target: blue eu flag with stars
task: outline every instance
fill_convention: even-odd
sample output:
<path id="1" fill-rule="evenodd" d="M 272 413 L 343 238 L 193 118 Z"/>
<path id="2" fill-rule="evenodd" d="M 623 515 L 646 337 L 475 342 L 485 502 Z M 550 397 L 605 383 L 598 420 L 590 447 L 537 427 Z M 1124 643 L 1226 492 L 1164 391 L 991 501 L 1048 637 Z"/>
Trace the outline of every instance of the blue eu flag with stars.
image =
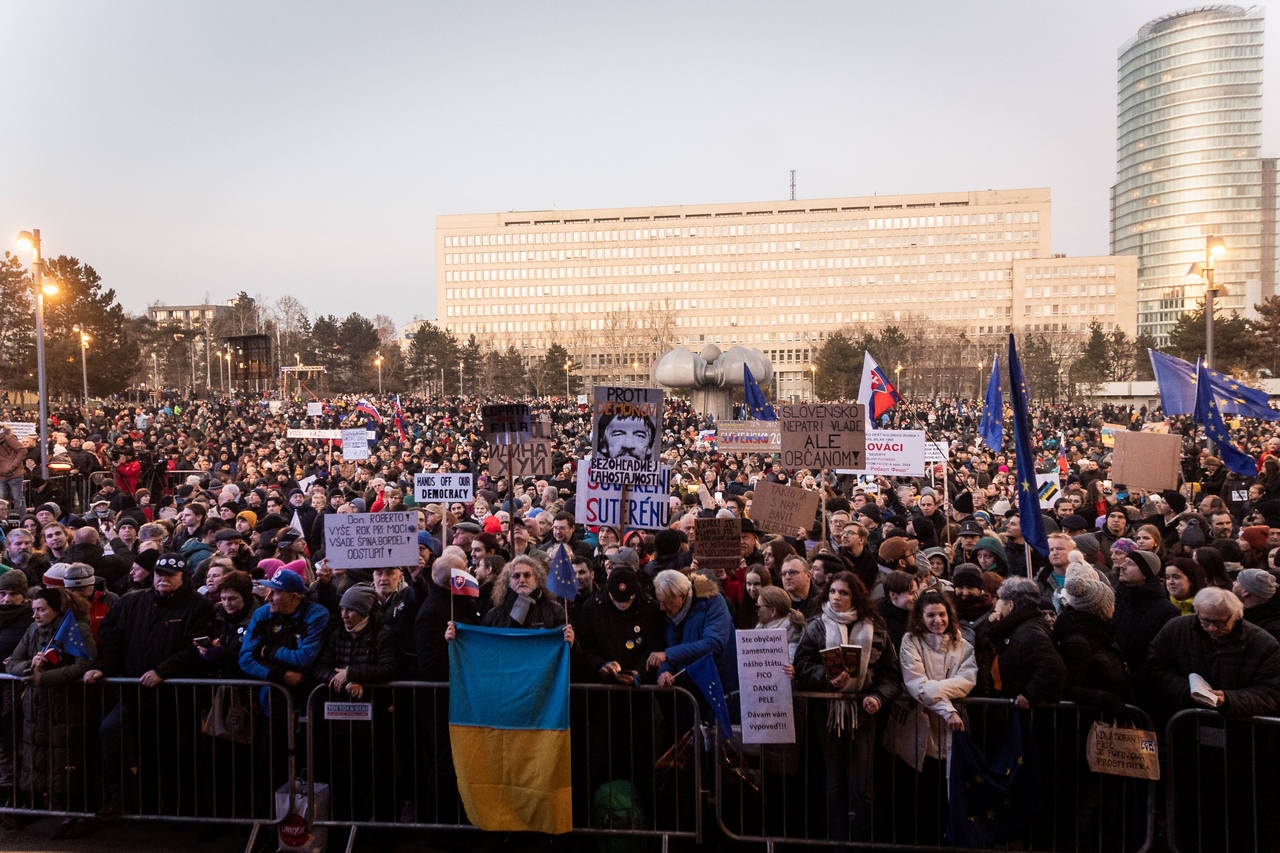
<path id="1" fill-rule="evenodd" d="M 1008 358 L 1013 407 L 1014 445 L 1016 453 L 1018 510 L 1022 536 L 1037 552 L 1047 557 L 1048 547 L 1043 517 L 1040 511 L 1036 477 L 1035 457 L 1032 450 L 1030 417 L 1028 407 L 1029 394 L 1022 368 L 1016 349 L 1014 336 L 1010 333 L 1008 343 Z"/>
<path id="2" fill-rule="evenodd" d="M 1253 477 L 1256 473 L 1256 467 L 1252 458 L 1233 444 L 1223 421 L 1210 378 L 1204 365 L 1201 361 L 1197 366 L 1197 387 L 1194 420 L 1205 428 L 1207 436 L 1218 445 L 1219 455 L 1228 469 L 1242 477 Z"/>

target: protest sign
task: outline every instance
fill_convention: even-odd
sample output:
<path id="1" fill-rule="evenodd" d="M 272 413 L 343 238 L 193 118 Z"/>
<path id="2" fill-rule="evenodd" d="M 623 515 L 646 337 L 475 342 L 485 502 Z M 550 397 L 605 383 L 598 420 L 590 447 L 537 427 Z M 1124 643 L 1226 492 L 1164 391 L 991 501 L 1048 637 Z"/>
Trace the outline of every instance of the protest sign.
<path id="1" fill-rule="evenodd" d="M 788 744 L 797 742 L 790 680 L 785 675 L 783 667 L 791 662 L 785 628 L 740 630 L 736 634 L 743 743 L 770 744 Z"/>
<path id="2" fill-rule="evenodd" d="M 820 500 L 820 494 L 816 491 L 774 483 L 767 480 L 760 480 L 756 485 L 751 507 L 751 519 L 759 527 L 767 531 L 793 536 L 798 529 L 808 529 L 813 525 Z"/>
<path id="3" fill-rule="evenodd" d="M 417 531 L 417 512 L 380 512 L 376 513 L 337 513 L 324 515 L 325 555 L 329 566 L 336 569 L 349 569 L 416 566 L 418 562 Z"/>
<path id="4" fill-rule="evenodd" d="M 926 441 L 924 449 L 924 460 L 927 464 L 936 462 L 947 463 L 949 455 L 949 444 L 945 441 Z"/>
<path id="5" fill-rule="evenodd" d="M 1147 422 L 1142 424 L 1140 428 L 1142 432 L 1147 432 L 1161 434 L 1169 434 L 1170 424 L 1166 421 L 1160 421 L 1156 422 Z"/>
<path id="6" fill-rule="evenodd" d="M 723 453 L 758 452 L 779 452 L 781 448 L 781 430 L 777 421 L 749 421 L 736 422 L 721 422 L 717 424 L 715 440 L 717 449 Z"/>
<path id="7" fill-rule="evenodd" d="M 343 455 L 346 460 L 363 460 L 369 458 L 369 452 L 367 432 L 364 428 L 341 429 L 341 439 L 343 447 Z"/>
<path id="8" fill-rule="evenodd" d="M 309 429 L 291 428 L 286 431 L 286 438 L 293 439 L 334 440 L 340 441 L 343 437 L 343 430 L 337 429 Z"/>
<path id="9" fill-rule="evenodd" d="M 283 401 L 279 400 L 270 400 L 268 403 L 268 411 L 272 414 L 278 414 L 282 409 Z"/>
<path id="10" fill-rule="evenodd" d="M 553 439 L 553 432 L 552 420 L 548 416 L 544 416 L 539 419 L 532 422 L 532 438 Z"/>
<path id="11" fill-rule="evenodd" d="M 737 517 L 731 518 L 699 518 L 695 520 L 694 543 L 694 556 L 700 570 L 715 570 L 722 569 L 728 572 L 736 571 L 742 558 L 741 545 L 741 523 Z"/>
<path id="12" fill-rule="evenodd" d="M 429 503 L 469 502 L 473 496 L 473 478 L 471 474 L 439 474 L 419 473 L 414 475 L 414 502 L 420 506 Z"/>
<path id="13" fill-rule="evenodd" d="M 493 444 L 498 445 L 517 444 L 532 437 L 532 429 L 530 408 L 528 404 L 492 404 L 483 406 L 481 411 L 484 430 Z"/>
<path id="14" fill-rule="evenodd" d="M 925 432 L 921 430 L 884 430 L 874 429 L 866 433 L 866 451 L 864 468 L 857 470 L 847 470 L 837 469 L 837 473 L 863 473 L 875 475 L 921 477 L 925 475 L 925 463 L 926 447 Z"/>
<path id="15" fill-rule="evenodd" d="M 307 417 L 320 417 L 323 413 L 323 403 L 316 401 L 307 402 Z"/>
<path id="16" fill-rule="evenodd" d="M 1057 472 L 1036 474 L 1037 492 L 1039 499 L 1039 505 L 1041 509 L 1051 509 L 1056 501 L 1061 497 L 1060 476 Z"/>
<path id="17" fill-rule="evenodd" d="M 9 428 L 13 435 L 20 440 L 35 437 L 39 426 L 35 423 L 29 422 L 3 422 L 3 425 Z"/>
<path id="18" fill-rule="evenodd" d="M 548 476 L 553 472 L 552 463 L 553 443 L 546 439 L 532 439 L 518 444 L 508 445 L 494 452 L 490 458 L 488 471 L 491 478 Z"/>
<path id="19" fill-rule="evenodd" d="M 591 483 L 588 473 L 589 461 L 579 460 L 577 470 L 578 474 L 575 501 L 575 518 L 578 523 L 589 527 L 599 525 L 617 528 L 622 524 L 622 485 Z M 671 468 L 663 466 L 659 483 L 652 485 L 638 485 L 627 489 L 626 525 L 628 529 L 636 528 L 658 530 L 667 526 L 669 509 L 668 489 Z"/>
<path id="20" fill-rule="evenodd" d="M 861 404 L 797 404 L 778 407 L 782 446 L 782 464 L 785 468 L 836 469 L 860 470 L 864 465 L 866 436 L 865 406 Z"/>
<path id="21" fill-rule="evenodd" d="M 616 484 L 628 483 L 634 485 L 655 483 L 660 478 L 660 449 L 663 397 L 662 389 L 608 386 L 594 388 L 592 448 L 590 478 L 593 482 Z"/>
<path id="22" fill-rule="evenodd" d="M 1115 447 L 1115 433 L 1127 431 L 1127 426 L 1122 424 L 1103 422 L 1100 431 L 1101 444 L 1106 447 Z"/>
<path id="23" fill-rule="evenodd" d="M 1113 452 L 1111 478 L 1114 482 L 1126 484 L 1130 489 L 1141 488 L 1153 491 L 1177 489 L 1182 437 L 1178 435 L 1125 431 L 1115 433 L 1115 448 Z"/>

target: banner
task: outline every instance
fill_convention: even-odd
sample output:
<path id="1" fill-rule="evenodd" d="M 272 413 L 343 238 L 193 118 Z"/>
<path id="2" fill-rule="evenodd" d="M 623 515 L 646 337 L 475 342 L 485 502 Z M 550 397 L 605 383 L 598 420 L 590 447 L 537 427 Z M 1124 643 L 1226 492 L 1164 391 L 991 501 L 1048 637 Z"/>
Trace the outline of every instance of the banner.
<path id="1" fill-rule="evenodd" d="M 417 543 L 418 521 L 416 512 L 381 512 L 377 513 L 337 513 L 324 515 L 325 554 L 329 566 L 336 569 L 353 569 L 387 567 L 416 567 L 418 563 L 418 547 Z"/>
<path id="2" fill-rule="evenodd" d="M 1059 472 L 1037 473 L 1036 477 L 1039 505 L 1041 509 L 1052 509 L 1054 504 L 1062 495 Z"/>
<path id="3" fill-rule="evenodd" d="M 420 473 L 414 475 L 414 501 L 419 506 L 429 503 L 469 502 L 474 495 L 472 474 L 426 474 Z"/>
<path id="4" fill-rule="evenodd" d="M 603 484 L 591 482 L 588 475 L 589 460 L 579 460 L 577 471 L 577 488 L 575 498 L 575 521 L 588 527 L 602 525 L 616 528 L 621 526 L 621 502 L 623 486 L 614 484 Z M 668 525 L 669 501 L 668 493 L 671 469 L 664 466 L 658 484 L 632 486 L 627 491 L 627 528 L 660 530 Z"/>
<path id="5" fill-rule="evenodd" d="M 781 430 L 777 421 L 749 421 L 719 422 L 716 426 L 715 444 L 720 453 L 735 453 L 752 452 L 775 453 L 781 451 Z"/>
<path id="6" fill-rule="evenodd" d="M 874 429 L 866 433 L 866 464 L 861 470 L 849 470 L 837 469 L 836 473 L 855 473 L 888 476 L 924 477 L 926 448 L 925 432 L 921 430 L 882 430 Z"/>
<path id="7" fill-rule="evenodd" d="M 629 483 L 635 485 L 656 483 L 660 476 L 660 446 L 663 409 L 663 393 L 661 389 L 608 386 L 594 388 L 592 413 L 593 423 L 590 477 L 592 482 L 616 484 Z"/>
<path id="8" fill-rule="evenodd" d="M 807 530 L 813 526 L 820 501 L 819 492 L 792 486 L 785 486 L 762 479 L 757 483 L 752 501 L 750 517 L 757 526 L 767 531 L 792 536 L 799 529 Z"/>
<path id="9" fill-rule="evenodd" d="M 737 663 L 739 671 L 742 743 L 771 744 L 790 744 L 796 742 L 795 722 L 790 679 L 783 673 L 783 667 L 791 662 L 786 628 L 741 630 L 736 632 Z"/>
<path id="10" fill-rule="evenodd" d="M 865 406 L 858 404 L 798 404 L 778 407 L 782 444 L 782 465 L 789 469 L 804 468 L 815 469 L 862 469 L 865 458 Z"/>

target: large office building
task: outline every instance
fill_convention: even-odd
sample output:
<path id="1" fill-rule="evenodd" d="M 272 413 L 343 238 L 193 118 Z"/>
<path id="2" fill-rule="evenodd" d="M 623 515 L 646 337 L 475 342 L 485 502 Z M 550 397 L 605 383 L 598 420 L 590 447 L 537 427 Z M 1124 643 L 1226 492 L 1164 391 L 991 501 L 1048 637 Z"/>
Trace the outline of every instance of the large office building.
<path id="1" fill-rule="evenodd" d="M 1204 280 L 1188 276 L 1192 263 L 1204 259 L 1208 237 L 1220 237 L 1226 250 L 1215 262 L 1219 310 L 1247 312 L 1262 298 L 1276 293 L 1276 236 L 1275 160 L 1261 158 L 1263 51 L 1263 10 L 1214 5 L 1174 14 L 1147 23 L 1119 52 L 1116 183 L 1112 190 L 1112 253 L 1138 258 L 1138 325 L 1162 344 L 1179 316 L 1200 306 L 1204 293 Z"/>
<path id="2" fill-rule="evenodd" d="M 566 347 L 589 382 L 645 382 L 655 357 L 673 346 L 742 345 L 762 350 L 775 365 L 775 393 L 785 398 L 809 393 L 813 355 L 831 333 L 844 330 L 856 337 L 894 324 L 915 343 L 904 358 L 908 379 L 941 358 L 976 367 L 1010 330 L 1052 334 L 1056 340 L 1082 334 L 1095 319 L 1106 329 L 1136 334 L 1136 260 L 1129 257 L 1064 258 L 1051 253 L 1051 198 L 1047 188 L 972 192 L 632 208 L 449 215 L 438 217 L 436 235 L 438 314 L 440 324 L 464 340 L 473 333 L 484 346 L 503 349 L 510 345 L 534 357 L 556 342 Z"/>

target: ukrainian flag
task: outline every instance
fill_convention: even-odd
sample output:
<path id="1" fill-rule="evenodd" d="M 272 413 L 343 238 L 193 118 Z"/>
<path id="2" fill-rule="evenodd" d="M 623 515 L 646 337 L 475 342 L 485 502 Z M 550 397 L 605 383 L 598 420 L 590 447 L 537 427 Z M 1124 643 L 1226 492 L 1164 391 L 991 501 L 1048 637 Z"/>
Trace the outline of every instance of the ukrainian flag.
<path id="1" fill-rule="evenodd" d="M 491 628 L 458 624 L 456 639 L 449 644 L 450 668 L 450 738 L 459 792 L 469 820 L 485 831 L 531 831 L 558 834 L 572 830 L 571 774 L 569 718 L 569 648 L 560 629 L 540 630 Z"/>

